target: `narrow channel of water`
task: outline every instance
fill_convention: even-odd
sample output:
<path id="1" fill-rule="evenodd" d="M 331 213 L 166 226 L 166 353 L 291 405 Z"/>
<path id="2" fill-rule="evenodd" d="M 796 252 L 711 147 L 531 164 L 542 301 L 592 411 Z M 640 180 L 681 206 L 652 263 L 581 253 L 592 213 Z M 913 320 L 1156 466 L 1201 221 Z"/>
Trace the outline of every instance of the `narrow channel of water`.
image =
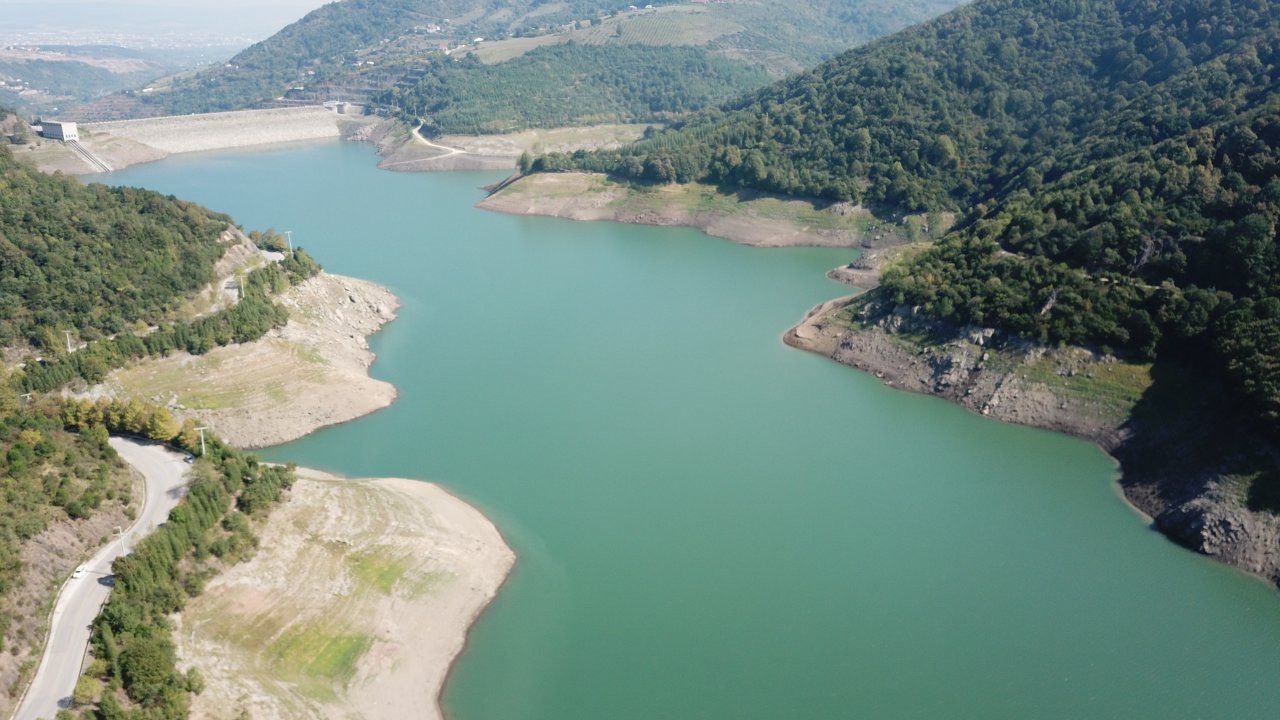
<path id="1" fill-rule="evenodd" d="M 155 188 L 230 213 L 247 228 L 289 230 L 332 271 L 385 283 L 404 300 L 399 318 L 375 339 L 376 374 L 399 387 L 400 399 L 389 410 L 267 452 L 267 456 L 357 476 L 406 476 L 439 481 L 492 516 L 521 557 L 517 571 L 481 622 L 445 696 L 454 720 L 721 718 L 1280 718 L 1280 596 L 1263 584 L 1170 545 L 1124 505 L 1113 485 L 1114 464 L 1094 447 L 1065 437 L 987 421 L 939 400 L 888 390 L 872 378 L 782 345 L 778 336 L 811 305 L 844 292 L 822 275 L 849 255 L 825 249 L 751 250 L 685 230 L 501 216 L 471 208 L 495 174 L 399 174 L 377 171 L 367 146 L 322 144 L 267 151 L 177 157 L 105 176 L 110 182 Z"/>

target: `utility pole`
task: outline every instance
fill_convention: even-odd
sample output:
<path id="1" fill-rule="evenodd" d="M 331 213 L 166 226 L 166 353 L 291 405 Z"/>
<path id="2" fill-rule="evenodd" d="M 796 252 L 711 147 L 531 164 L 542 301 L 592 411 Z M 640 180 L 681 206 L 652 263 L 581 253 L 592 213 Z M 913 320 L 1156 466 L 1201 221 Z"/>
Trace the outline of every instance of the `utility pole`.
<path id="1" fill-rule="evenodd" d="M 201 450 L 201 456 L 204 457 L 206 452 L 205 439 L 204 431 L 209 428 L 207 426 L 203 426 L 196 429 L 200 432 Z"/>
<path id="2" fill-rule="evenodd" d="M 292 230 L 286 230 L 285 232 L 287 241 L 288 249 L 289 253 L 292 254 L 292 249 L 291 236 Z"/>
<path id="3" fill-rule="evenodd" d="M 71 331 L 69 330 L 64 331 L 66 336 L 67 348 L 67 352 L 69 353 L 73 352 L 71 337 Z"/>
<path id="4" fill-rule="evenodd" d="M 28 392 L 21 395 L 25 402 L 29 404 L 31 401 L 32 393 Z"/>

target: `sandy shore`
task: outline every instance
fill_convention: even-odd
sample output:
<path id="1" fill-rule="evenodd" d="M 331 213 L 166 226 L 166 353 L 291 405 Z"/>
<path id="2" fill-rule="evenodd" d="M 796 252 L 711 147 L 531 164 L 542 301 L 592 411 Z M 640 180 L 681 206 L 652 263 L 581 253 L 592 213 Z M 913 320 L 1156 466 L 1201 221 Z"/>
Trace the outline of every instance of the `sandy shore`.
<path id="1" fill-rule="evenodd" d="M 587 173 L 541 173 L 520 178 L 477 204 L 481 208 L 510 214 L 551 216 L 584 221 L 606 220 L 637 224 L 692 227 L 712 236 L 751 246 L 766 247 L 810 246 L 871 248 L 900 244 L 906 240 L 900 226 L 889 226 L 875 219 L 867 209 L 852 204 L 835 204 L 822 207 L 810 201 L 746 191 L 730 197 L 707 185 L 679 185 L 653 186 L 638 190 L 613 182 L 602 175 Z"/>
<path id="2" fill-rule="evenodd" d="M 287 502 L 273 511 L 262 530 L 257 555 L 216 577 L 185 609 L 175 634 L 183 667 L 198 667 L 208 686 L 193 702 L 192 718 L 231 719 L 245 711 L 256 720 L 327 717 L 386 719 L 442 717 L 438 698 L 452 663 L 464 647 L 468 628 L 493 598 L 514 565 L 515 557 L 492 523 L 476 510 L 433 484 L 401 479 L 346 480 L 303 468 Z"/>
<path id="3" fill-rule="evenodd" d="M 278 300 L 290 310 L 290 319 L 284 328 L 274 330 L 255 342 L 216 348 L 199 357 L 179 352 L 165 358 L 151 359 L 112 373 L 102 385 L 90 391 L 89 396 L 134 397 L 168 406 L 176 417 L 192 417 L 214 429 L 223 440 L 236 447 L 255 448 L 285 443 L 323 427 L 351 420 L 391 405 L 397 395 L 394 387 L 367 374 L 375 358 L 366 339 L 393 318 L 399 301 L 384 287 L 362 280 L 323 273 L 285 292 Z"/>

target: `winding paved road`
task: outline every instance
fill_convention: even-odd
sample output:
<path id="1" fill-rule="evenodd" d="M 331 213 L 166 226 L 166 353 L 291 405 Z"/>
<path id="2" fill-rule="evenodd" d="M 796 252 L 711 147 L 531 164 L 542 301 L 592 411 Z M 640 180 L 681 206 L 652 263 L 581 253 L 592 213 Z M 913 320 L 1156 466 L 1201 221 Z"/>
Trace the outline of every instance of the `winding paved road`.
<path id="1" fill-rule="evenodd" d="M 83 565 L 88 569 L 81 577 L 68 579 L 55 602 L 46 650 L 30 686 L 13 716 L 17 720 L 53 719 L 59 708 L 69 707 L 73 690 L 81 671 L 90 635 L 90 626 L 110 592 L 110 571 L 113 560 L 164 521 L 185 492 L 185 475 L 189 468 L 182 455 L 163 446 L 113 437 L 109 441 L 122 458 L 141 472 L 145 482 L 144 503 L 136 521 L 124 534 L 123 539 L 115 539 Z"/>

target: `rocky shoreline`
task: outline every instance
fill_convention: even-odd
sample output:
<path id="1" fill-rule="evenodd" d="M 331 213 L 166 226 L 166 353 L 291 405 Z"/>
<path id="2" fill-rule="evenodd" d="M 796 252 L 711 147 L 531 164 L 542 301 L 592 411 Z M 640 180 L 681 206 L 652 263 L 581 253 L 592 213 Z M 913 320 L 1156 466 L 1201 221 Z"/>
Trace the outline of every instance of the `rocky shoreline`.
<path id="1" fill-rule="evenodd" d="M 1089 378 L 1081 383 L 1132 373 L 1133 369 L 1110 355 L 1080 348 L 1047 348 L 1034 343 L 1003 337 L 990 328 L 947 326 L 922 314 L 918 308 L 892 305 L 874 294 L 846 296 L 817 306 L 782 338 L 790 346 L 817 353 L 873 375 L 894 388 L 940 396 L 993 419 L 1066 433 L 1094 442 L 1116 459 L 1121 469 L 1120 486 L 1127 501 L 1172 541 L 1280 586 L 1280 517 L 1270 512 L 1253 510 L 1237 488 L 1238 457 L 1222 457 L 1220 441 L 1204 430 L 1206 423 L 1224 435 L 1240 436 L 1229 411 L 1211 389 L 1201 392 L 1201 405 L 1172 416 L 1145 408 L 1161 390 L 1159 380 L 1133 404 L 1079 389 L 1070 379 Z"/>
<path id="2" fill-rule="evenodd" d="M 1024 378 L 1014 371 L 1020 366 L 1043 361 L 1053 364 L 1052 373 L 1087 373 L 1100 365 L 1117 361 L 1111 357 L 1073 349 L 1049 349 L 1030 343 L 999 346 L 995 332 L 988 328 L 962 328 L 948 332 L 912 308 L 896 306 L 887 313 L 873 303 L 858 305 L 854 316 L 850 315 L 856 295 L 820 305 L 803 322 L 787 331 L 783 340 L 789 345 L 828 356 L 835 361 L 868 372 L 895 388 L 943 397 L 981 415 L 1002 421 L 1059 431 L 1093 441 L 1109 452 L 1120 446 L 1128 435 L 1116 422 L 1111 408 L 1079 398 L 1062 396 L 1045 385 Z M 925 333 L 942 342 L 917 342 L 904 336 Z"/>

